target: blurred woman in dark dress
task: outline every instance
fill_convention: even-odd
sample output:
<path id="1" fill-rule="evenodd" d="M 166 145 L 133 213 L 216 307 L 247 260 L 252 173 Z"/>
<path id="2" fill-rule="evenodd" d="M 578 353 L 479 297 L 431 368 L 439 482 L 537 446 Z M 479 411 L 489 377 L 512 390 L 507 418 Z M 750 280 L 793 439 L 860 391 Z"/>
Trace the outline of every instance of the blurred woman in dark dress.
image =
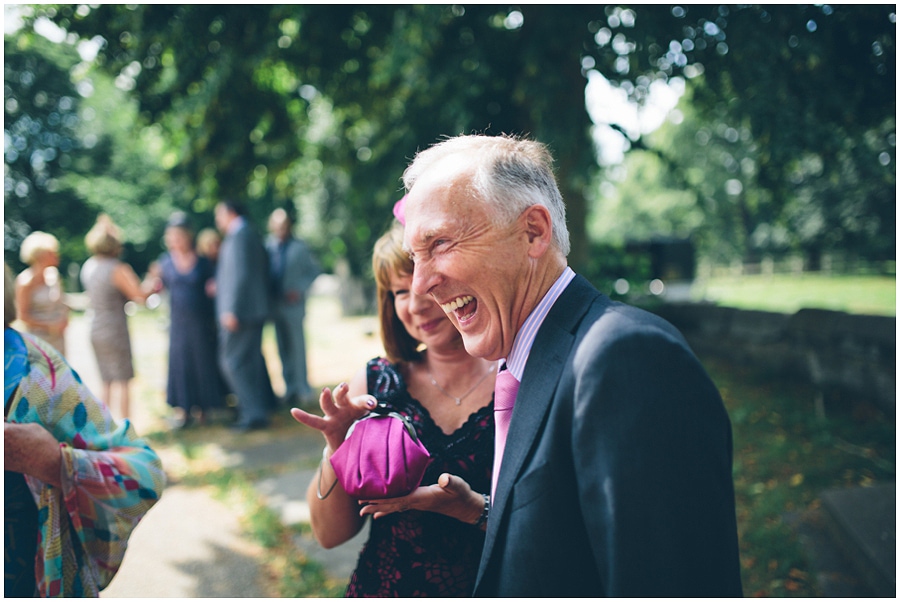
<path id="1" fill-rule="evenodd" d="M 180 428 L 190 425 L 193 421 L 192 410 L 196 410 L 197 419 L 202 423 L 208 418 L 210 409 L 221 405 L 223 396 L 216 357 L 216 334 L 214 300 L 207 292 L 207 284 L 214 276 L 214 267 L 208 259 L 195 252 L 193 232 L 184 213 L 177 213 L 169 220 L 164 239 L 168 250 L 152 270 L 161 286 L 168 290 L 171 316 L 167 392 L 167 402 L 176 412 L 175 425 Z"/>

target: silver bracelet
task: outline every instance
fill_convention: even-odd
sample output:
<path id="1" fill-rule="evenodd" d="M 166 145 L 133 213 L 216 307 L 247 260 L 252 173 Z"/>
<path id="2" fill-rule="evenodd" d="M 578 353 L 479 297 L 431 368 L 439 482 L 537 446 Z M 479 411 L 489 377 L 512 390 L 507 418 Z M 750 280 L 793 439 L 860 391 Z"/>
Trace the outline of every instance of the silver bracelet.
<path id="1" fill-rule="evenodd" d="M 327 445 L 323 448 L 322 459 L 319 467 L 316 492 L 318 500 L 325 500 L 331 493 L 335 487 L 338 481 L 337 477 L 325 494 L 321 494 L 321 486 L 323 469 L 323 465 L 326 460 L 326 457 L 328 448 Z"/>
<path id="2" fill-rule="evenodd" d="M 473 524 L 475 527 L 480 527 L 487 522 L 490 510 L 490 496 L 487 494 L 481 494 L 484 499 L 484 506 L 481 514 L 477 520 Z"/>

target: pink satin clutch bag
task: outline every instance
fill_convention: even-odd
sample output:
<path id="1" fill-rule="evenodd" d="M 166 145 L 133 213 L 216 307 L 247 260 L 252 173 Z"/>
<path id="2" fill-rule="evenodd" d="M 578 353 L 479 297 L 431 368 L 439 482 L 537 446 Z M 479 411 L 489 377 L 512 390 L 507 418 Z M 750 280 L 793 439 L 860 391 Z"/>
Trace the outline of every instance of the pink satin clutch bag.
<path id="1" fill-rule="evenodd" d="M 352 425 L 345 440 L 332 455 L 330 460 L 339 481 L 346 492 L 352 497 L 358 499 L 383 499 L 407 495 L 420 485 L 425 471 L 431 460 L 430 454 L 418 438 L 412 424 L 407 417 L 380 407 Z"/>

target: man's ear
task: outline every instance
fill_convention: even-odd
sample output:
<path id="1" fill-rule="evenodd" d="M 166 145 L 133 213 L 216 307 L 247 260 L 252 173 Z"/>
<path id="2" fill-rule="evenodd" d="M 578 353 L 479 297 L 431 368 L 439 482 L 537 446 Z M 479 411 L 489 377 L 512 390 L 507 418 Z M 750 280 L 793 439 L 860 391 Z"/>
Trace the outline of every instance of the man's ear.
<path id="1" fill-rule="evenodd" d="M 523 218 L 525 222 L 525 231 L 528 237 L 529 255 L 534 258 L 539 258 L 550 248 L 552 241 L 552 219 L 548 209 L 542 205 L 532 205 L 523 212 Z"/>

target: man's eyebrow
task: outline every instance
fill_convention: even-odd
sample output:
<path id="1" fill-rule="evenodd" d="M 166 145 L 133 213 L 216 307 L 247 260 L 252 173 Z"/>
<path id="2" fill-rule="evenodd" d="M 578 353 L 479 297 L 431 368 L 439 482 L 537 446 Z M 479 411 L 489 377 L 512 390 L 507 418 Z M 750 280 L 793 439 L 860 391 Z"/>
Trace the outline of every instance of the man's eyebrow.
<path id="1" fill-rule="evenodd" d="M 418 242 L 420 247 L 427 247 L 430 242 L 437 236 L 437 233 L 433 228 L 422 233 L 418 238 L 419 238 Z M 411 245 L 410 245 L 404 240 L 401 247 L 403 251 L 413 255 L 415 252 Z"/>

